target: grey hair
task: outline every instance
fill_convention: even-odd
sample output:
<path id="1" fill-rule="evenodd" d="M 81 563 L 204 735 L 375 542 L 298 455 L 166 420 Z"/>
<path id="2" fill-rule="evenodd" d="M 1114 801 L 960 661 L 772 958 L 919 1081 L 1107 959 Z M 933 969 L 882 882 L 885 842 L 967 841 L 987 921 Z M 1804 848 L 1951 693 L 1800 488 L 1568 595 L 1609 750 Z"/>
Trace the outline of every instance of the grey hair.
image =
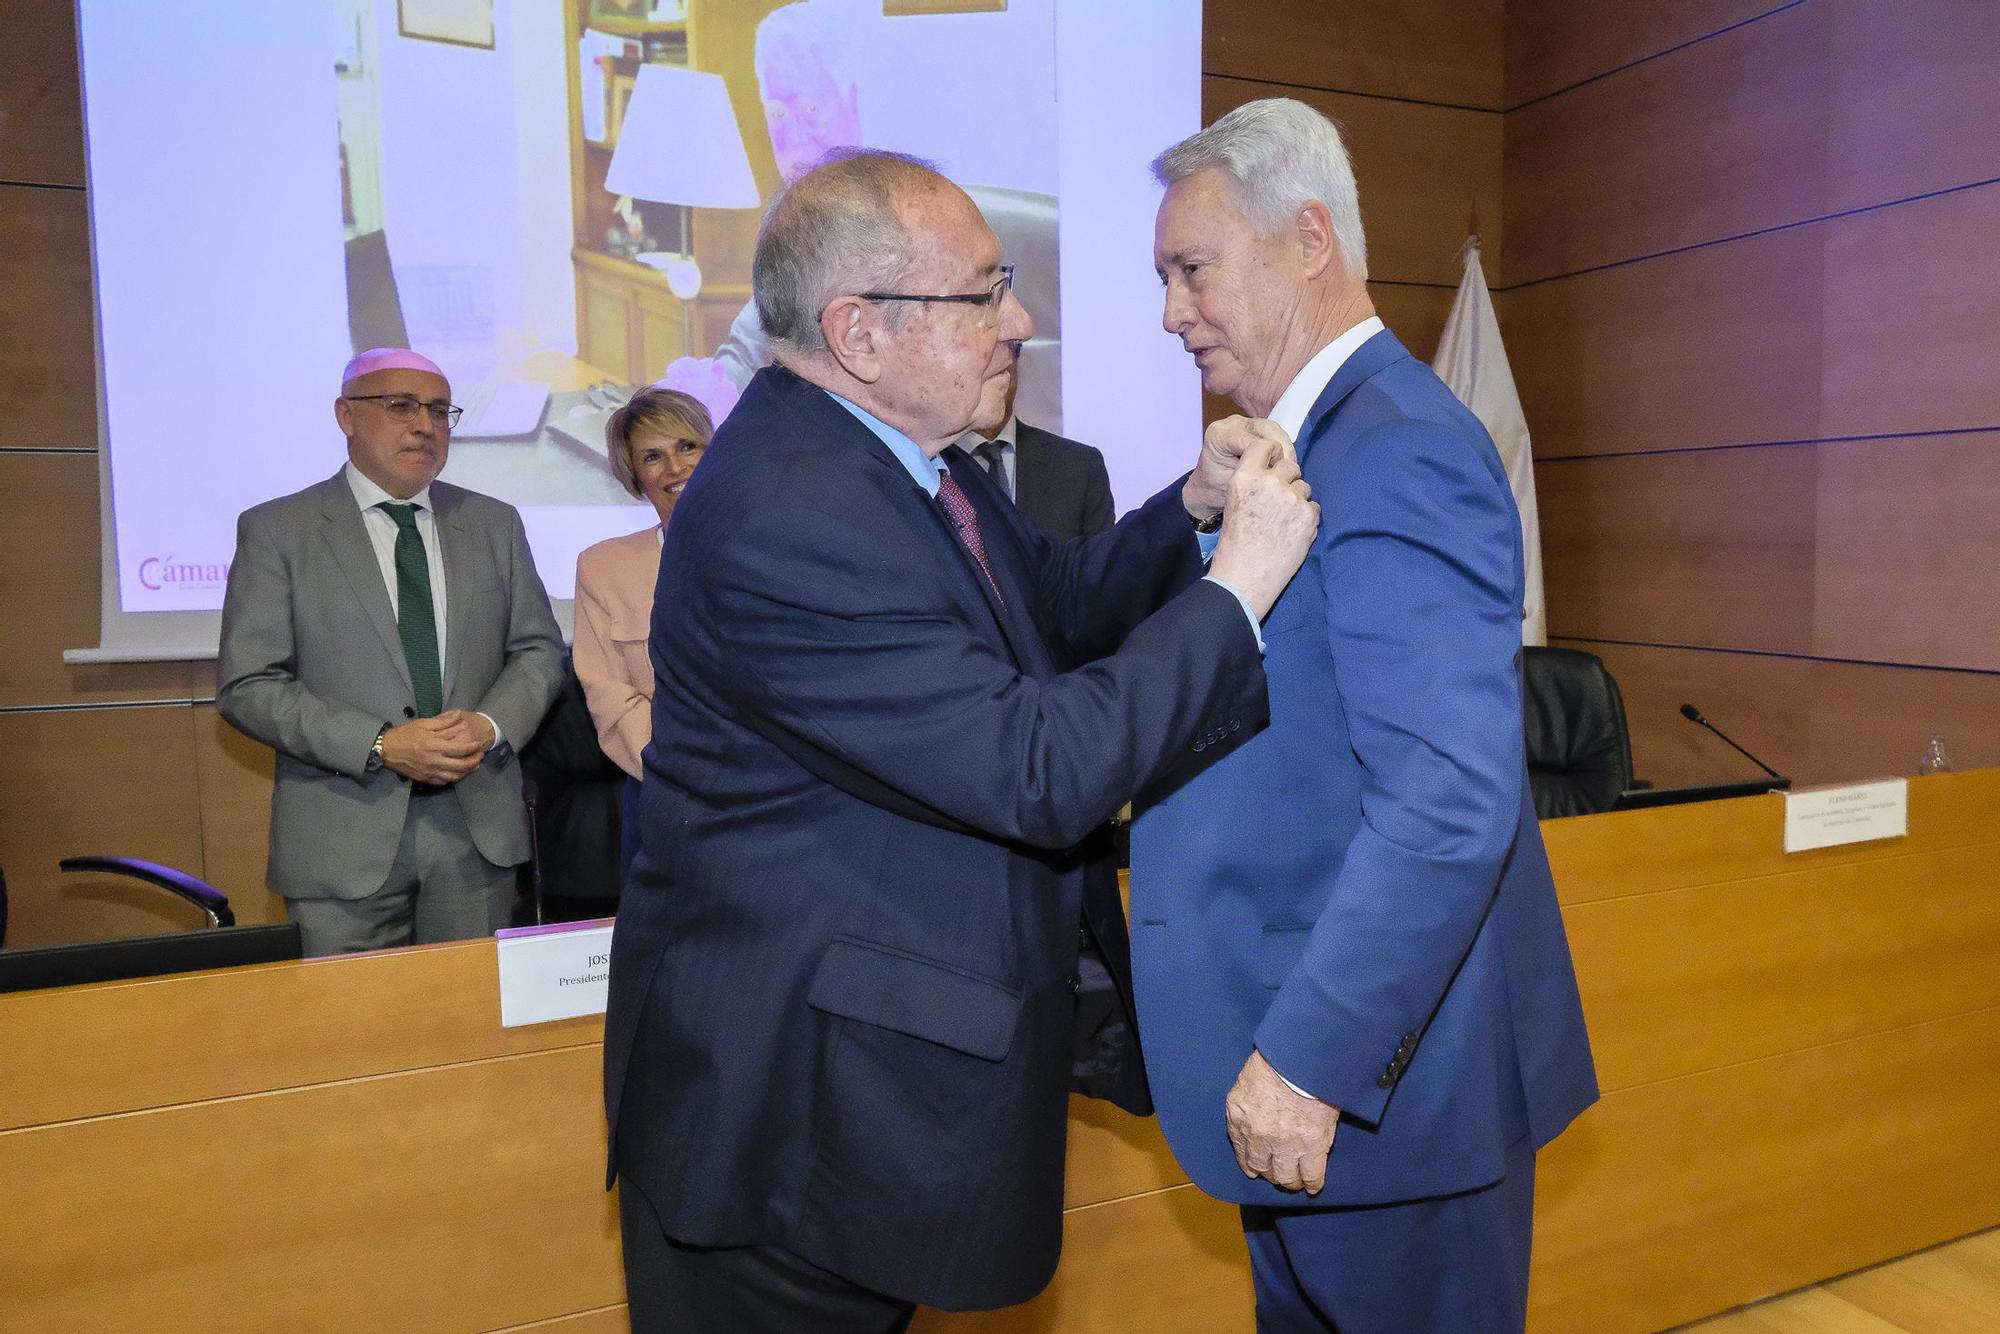
<path id="1" fill-rule="evenodd" d="M 1155 179 L 1167 187 L 1211 166 L 1221 170 L 1232 180 L 1243 216 L 1262 235 L 1270 235 L 1290 223 L 1307 201 L 1318 200 L 1329 210 L 1334 235 L 1348 269 L 1357 281 L 1367 278 L 1366 246 L 1352 164 L 1336 123 L 1304 103 L 1287 97 L 1248 102 L 1161 153 L 1151 164 Z"/>
<path id="2" fill-rule="evenodd" d="M 929 161 L 903 154 L 867 149 L 838 149 L 775 195 L 760 225 L 752 267 L 753 292 L 760 322 L 776 344 L 799 354 L 816 354 L 827 350 L 819 319 L 826 306 L 840 295 L 896 287 L 909 260 L 910 238 L 900 216 L 900 202 L 925 190 L 950 185 Z M 893 326 L 903 315 L 893 304 L 885 315 Z"/>

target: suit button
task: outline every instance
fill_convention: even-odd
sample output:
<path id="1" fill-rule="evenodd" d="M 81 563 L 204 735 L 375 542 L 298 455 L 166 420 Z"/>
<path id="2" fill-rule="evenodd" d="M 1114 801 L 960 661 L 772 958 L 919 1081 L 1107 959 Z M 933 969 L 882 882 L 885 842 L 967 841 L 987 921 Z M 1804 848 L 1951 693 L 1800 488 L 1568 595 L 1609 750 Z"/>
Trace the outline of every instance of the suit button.
<path id="1" fill-rule="evenodd" d="M 405 706 L 402 711 L 403 716 L 407 719 L 412 719 L 416 717 L 416 712 L 413 706 Z"/>
<path id="2" fill-rule="evenodd" d="M 1229 730 L 1232 734 L 1240 729 L 1240 720 L 1231 719 L 1229 726 Z"/>
<path id="3" fill-rule="evenodd" d="M 1385 1090 L 1390 1088 L 1394 1082 L 1394 1077 L 1390 1074 L 1385 1073 L 1377 1079 L 1376 1084 L 1379 1089 Z"/>
<path id="4" fill-rule="evenodd" d="M 1205 739 L 1197 739 L 1192 748 L 1195 753 L 1199 753 L 1205 750 L 1207 743 Z"/>
<path id="5" fill-rule="evenodd" d="M 1079 994 L 1081 989 L 1080 977 L 1073 975 L 1067 979 L 1067 986 L 1072 995 Z"/>

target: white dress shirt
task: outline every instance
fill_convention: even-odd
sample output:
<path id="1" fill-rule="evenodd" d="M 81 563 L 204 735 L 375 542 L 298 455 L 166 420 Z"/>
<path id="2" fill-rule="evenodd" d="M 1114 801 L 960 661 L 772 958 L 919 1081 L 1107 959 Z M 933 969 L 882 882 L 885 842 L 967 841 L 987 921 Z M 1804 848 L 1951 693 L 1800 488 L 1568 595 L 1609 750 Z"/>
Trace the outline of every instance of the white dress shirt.
<path id="1" fill-rule="evenodd" d="M 1300 369 L 1272 409 L 1269 419 L 1281 426 L 1295 443 L 1311 408 L 1347 360 L 1367 341 L 1386 329 L 1380 318 L 1371 316 L 1340 335 L 1322 349 Z"/>
<path id="2" fill-rule="evenodd" d="M 438 648 L 440 681 L 446 657 L 447 590 L 440 537 L 427 486 L 406 499 L 395 498 L 359 471 L 351 461 L 344 466 L 344 475 L 359 507 L 388 595 L 393 617 L 399 617 L 399 586 L 395 562 L 395 546 L 399 529 L 394 517 L 378 507 L 383 503 L 415 505 L 415 526 L 425 545 Z M 493 730 L 495 747 L 505 740 L 496 720 L 482 713 Z"/>

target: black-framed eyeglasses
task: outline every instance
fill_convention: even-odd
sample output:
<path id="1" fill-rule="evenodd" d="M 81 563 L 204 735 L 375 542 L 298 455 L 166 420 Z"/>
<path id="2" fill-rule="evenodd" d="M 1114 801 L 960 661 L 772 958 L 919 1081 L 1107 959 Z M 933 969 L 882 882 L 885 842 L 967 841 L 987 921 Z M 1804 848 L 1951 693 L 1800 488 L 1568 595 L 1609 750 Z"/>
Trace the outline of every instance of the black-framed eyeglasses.
<path id="1" fill-rule="evenodd" d="M 983 292 L 951 294 L 918 294 L 874 291 L 854 294 L 861 299 L 872 301 L 903 301 L 924 303 L 963 304 L 984 307 L 992 314 L 997 314 L 1014 283 L 1015 265 L 1002 264 L 999 270 L 999 276 L 990 288 Z"/>
<path id="2" fill-rule="evenodd" d="M 373 395 L 343 395 L 347 401 L 379 401 L 394 420 L 406 422 L 415 420 L 420 409 L 428 412 L 432 422 L 442 425 L 448 430 L 456 427 L 464 412 L 463 408 L 442 400 L 423 401 L 406 394 L 377 394 Z"/>

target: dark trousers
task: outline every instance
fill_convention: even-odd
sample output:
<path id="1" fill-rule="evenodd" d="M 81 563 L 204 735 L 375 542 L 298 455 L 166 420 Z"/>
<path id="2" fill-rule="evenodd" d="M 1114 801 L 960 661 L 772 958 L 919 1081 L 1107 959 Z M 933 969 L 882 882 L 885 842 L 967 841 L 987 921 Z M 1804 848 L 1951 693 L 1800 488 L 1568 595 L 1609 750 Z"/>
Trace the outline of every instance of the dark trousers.
<path id="1" fill-rule="evenodd" d="M 1260 1334 L 1516 1334 L 1525 1327 L 1533 1204 L 1534 1152 L 1525 1138 L 1508 1151 L 1506 1176 L 1495 1185 L 1457 1195 L 1407 1204 L 1317 1209 L 1242 1208 L 1256 1295 L 1256 1327 Z"/>
<path id="2" fill-rule="evenodd" d="M 664 1235 L 650 1202 L 627 1180 L 620 1180 L 620 1208 L 629 1319 L 632 1334 L 902 1334 L 914 1314 L 914 1306 L 865 1289 L 774 1246 L 708 1248 L 685 1246 Z"/>

